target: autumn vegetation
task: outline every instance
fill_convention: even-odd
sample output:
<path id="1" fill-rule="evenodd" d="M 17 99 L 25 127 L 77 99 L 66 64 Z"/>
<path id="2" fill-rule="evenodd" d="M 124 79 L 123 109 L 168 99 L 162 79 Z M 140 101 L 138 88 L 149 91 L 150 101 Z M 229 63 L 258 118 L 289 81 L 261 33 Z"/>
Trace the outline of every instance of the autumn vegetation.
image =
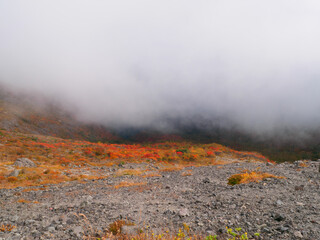
<path id="1" fill-rule="evenodd" d="M 284 177 L 258 171 L 243 171 L 243 172 L 239 174 L 235 174 L 229 177 L 228 182 L 229 185 L 243 184 L 253 182 L 259 182 L 267 178 L 276 178 L 280 179 L 284 178 Z"/>
<path id="2" fill-rule="evenodd" d="M 0 226 L 0 232 L 9 232 L 13 230 L 15 227 L 16 229 L 16 227 L 10 224 L 3 224 L 1 225 Z"/>
<path id="3" fill-rule="evenodd" d="M 140 163 L 144 162 L 160 165 L 159 172 L 154 172 L 138 169 L 124 170 L 120 169 L 115 172 L 115 176 L 128 175 L 134 175 L 144 177 L 148 177 L 156 176 L 162 171 L 171 171 L 180 170 L 188 166 L 197 166 L 226 164 L 235 161 L 254 161 L 269 162 L 269 160 L 260 154 L 252 152 L 240 152 L 218 144 L 196 144 L 185 142 L 167 142 L 144 144 L 116 144 L 65 139 L 49 136 L 26 134 L 10 131 L 0 130 L 0 188 L 12 188 L 20 186 L 37 186 L 86 179 L 99 179 L 107 177 L 99 169 L 105 167 L 118 166 L 127 163 Z M 38 166 L 31 168 L 17 168 L 20 170 L 18 176 L 10 176 L 10 173 L 15 169 L 12 164 L 18 159 L 23 157 L 31 160 Z M 191 175 L 191 172 L 186 172 L 185 175 Z"/>

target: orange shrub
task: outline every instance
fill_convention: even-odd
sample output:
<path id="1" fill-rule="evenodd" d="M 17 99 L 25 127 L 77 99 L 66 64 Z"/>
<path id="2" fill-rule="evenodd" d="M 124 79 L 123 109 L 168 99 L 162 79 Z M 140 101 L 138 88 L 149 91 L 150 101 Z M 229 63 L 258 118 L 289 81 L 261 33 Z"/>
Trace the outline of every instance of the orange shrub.
<path id="1" fill-rule="evenodd" d="M 148 173 L 142 176 L 144 178 L 157 177 L 161 177 L 161 175 L 157 173 Z"/>
<path id="2" fill-rule="evenodd" d="M 104 155 L 105 153 L 105 149 L 102 147 L 96 147 L 94 150 L 96 156 Z"/>
<path id="3" fill-rule="evenodd" d="M 280 179 L 285 177 L 280 176 L 276 176 L 268 173 L 257 172 L 251 171 L 253 172 L 247 172 L 239 174 L 235 174 L 230 177 L 229 176 L 228 183 L 229 185 L 233 185 L 245 183 L 254 182 L 258 182 L 266 178 L 276 178 Z"/>
<path id="4" fill-rule="evenodd" d="M 10 182 L 14 182 L 18 181 L 18 178 L 13 176 L 11 176 L 7 178 L 7 181 Z"/>
<path id="5" fill-rule="evenodd" d="M 7 225 L 2 224 L 4 225 L 0 225 L 0 232 L 9 232 L 13 230 L 15 227 L 16 229 L 16 227 L 10 224 L 5 224 Z"/>
<path id="6" fill-rule="evenodd" d="M 116 174 L 118 176 L 128 175 L 132 175 L 136 176 L 137 175 L 141 175 L 142 173 L 143 172 L 139 169 L 121 169 L 117 171 Z"/>
<path id="7" fill-rule="evenodd" d="M 186 171 L 181 173 L 181 176 L 189 176 L 193 175 L 192 170 L 188 170 Z"/>
<path id="8" fill-rule="evenodd" d="M 121 182 L 117 185 L 114 186 L 115 190 L 116 189 L 123 187 L 128 187 L 137 186 L 146 185 L 146 183 L 144 182 L 130 182 L 124 181 L 122 182 Z"/>
<path id="9" fill-rule="evenodd" d="M 309 165 L 305 162 L 303 162 L 298 164 L 300 165 L 298 166 L 303 167 L 308 167 Z"/>
<path id="10" fill-rule="evenodd" d="M 108 232 L 114 235 L 119 235 L 121 233 L 122 227 L 126 225 L 127 226 L 133 226 L 134 224 L 128 221 L 122 219 L 118 219 L 120 220 L 117 220 L 109 225 Z"/>
<path id="11" fill-rule="evenodd" d="M 16 202 L 23 203 L 31 203 L 31 201 L 24 199 L 20 199 Z"/>

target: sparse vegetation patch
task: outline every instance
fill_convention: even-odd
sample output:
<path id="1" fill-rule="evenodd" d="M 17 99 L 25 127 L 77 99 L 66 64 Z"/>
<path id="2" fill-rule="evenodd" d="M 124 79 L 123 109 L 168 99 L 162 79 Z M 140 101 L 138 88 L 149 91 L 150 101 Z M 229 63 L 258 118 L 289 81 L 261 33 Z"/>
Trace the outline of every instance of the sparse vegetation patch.
<path id="1" fill-rule="evenodd" d="M 272 174 L 260 172 L 251 171 L 244 171 L 244 173 L 236 174 L 232 175 L 228 180 L 228 184 L 230 185 L 243 184 L 251 182 L 258 182 L 266 178 L 276 178 L 281 179 L 285 178 L 281 176 L 276 176 Z"/>

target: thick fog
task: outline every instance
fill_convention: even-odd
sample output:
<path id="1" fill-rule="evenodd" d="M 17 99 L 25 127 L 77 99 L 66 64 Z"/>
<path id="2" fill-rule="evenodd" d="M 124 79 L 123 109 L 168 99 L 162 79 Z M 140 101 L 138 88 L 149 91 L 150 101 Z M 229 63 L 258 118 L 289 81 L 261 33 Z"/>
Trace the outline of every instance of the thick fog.
<path id="1" fill-rule="evenodd" d="M 250 132 L 270 133 L 280 128 L 311 128 L 320 126 L 320 2 L 316 0 L 270 0 L 266 1 L 242 0 L 164 0 L 160 1 L 140 0 L 104 0 L 57 0 L 53 1 L 39 0 L 0 0 L 0 83 L 15 89 L 46 96 L 62 104 L 69 110 L 74 111 L 80 119 L 112 126 L 170 128 L 167 118 L 195 123 L 201 119 L 205 122 L 236 126 Z"/>

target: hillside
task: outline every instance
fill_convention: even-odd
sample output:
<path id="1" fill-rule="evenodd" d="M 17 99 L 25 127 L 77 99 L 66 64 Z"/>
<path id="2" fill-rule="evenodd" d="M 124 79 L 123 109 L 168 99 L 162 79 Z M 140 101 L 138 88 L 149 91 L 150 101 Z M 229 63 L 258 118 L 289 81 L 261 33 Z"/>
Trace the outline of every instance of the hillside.
<path id="1" fill-rule="evenodd" d="M 159 165 L 158 168 L 163 169 L 180 169 L 187 166 L 194 166 L 226 164 L 236 161 L 270 162 L 267 158 L 257 153 L 236 151 L 218 144 L 193 144 L 185 142 L 169 142 L 149 144 L 136 144 L 132 145 L 120 144 L 95 143 L 86 141 L 74 140 L 70 140 L 47 136 L 17 133 L 0 130 L 0 154 L 1 158 L 0 165 L 0 175 L 1 179 L 0 186 L 7 188 L 22 186 L 42 185 L 44 184 L 85 179 L 86 178 L 95 179 L 108 177 L 110 173 L 107 167 L 127 163 L 148 163 L 153 162 Z M 15 168 L 13 164 L 19 158 L 24 158 L 31 159 L 36 166 L 23 172 L 18 172 L 14 178 L 8 177 L 13 173 Z M 140 174 L 141 170 L 132 170 Z M 147 170 L 144 174 L 148 174 Z"/>
<path id="2" fill-rule="evenodd" d="M 120 135 L 114 134 L 102 127 L 90 126 L 80 122 L 56 106 L 45 104 L 35 105 L 38 101 L 21 96 L 13 95 L 8 92 L 1 95 L 0 164 L 0 239 L 160 239 L 212 239 L 224 240 L 233 237 L 237 239 L 318 239 L 320 235 L 320 206 L 318 162 L 302 161 L 291 164 L 286 163 L 277 165 L 266 157 L 256 152 L 238 151 L 216 143 L 197 143 L 185 140 L 181 136 L 147 131 L 134 132 L 124 143 Z"/>
<path id="3" fill-rule="evenodd" d="M 240 152 L 215 144 L 166 143 L 135 145 L 93 143 L 85 141 L 69 140 L 52 137 L 9 132 L 0 130 L 0 238 L 5 239 L 176 239 L 216 239 L 220 240 L 233 239 L 281 239 L 285 240 L 298 239 L 320 239 L 320 187 L 319 162 L 301 161 L 294 164 L 286 163 L 275 165 L 262 156 L 254 153 Z"/>
<path id="4" fill-rule="evenodd" d="M 96 142 L 130 143 L 133 144 L 138 143 L 163 142 L 168 141 L 181 142 L 186 141 L 196 143 L 209 144 L 213 142 L 241 151 L 245 150 L 250 151 L 259 152 L 276 162 L 295 161 L 302 159 L 310 159 L 315 160 L 320 159 L 320 139 L 319 141 L 320 129 L 314 129 L 304 130 L 302 129 L 289 129 L 278 132 L 278 135 L 272 136 L 262 136 L 258 137 L 233 128 L 223 128 L 204 122 L 198 126 L 191 122 L 182 122 L 178 119 L 172 119 L 167 121 L 175 129 L 171 134 L 170 131 L 162 132 L 158 130 L 147 128 L 113 128 L 94 123 L 90 123 L 81 121 L 73 114 L 65 110 L 62 106 L 51 101 L 44 96 L 35 96 L 31 94 L 21 93 L 14 92 L 2 87 L 0 90 L 0 129 L 30 134 L 36 134 L 48 136 L 58 137 L 66 139 L 75 139 Z"/>
<path id="5" fill-rule="evenodd" d="M 76 139 L 92 141 L 116 141 L 120 139 L 103 126 L 95 124 L 90 124 L 84 123 L 78 120 L 70 113 L 66 111 L 59 105 L 52 103 L 46 98 L 22 93 L 18 94 L 6 89 L 0 89 L 0 129 L 24 133 L 54 136 L 69 139 Z"/>

